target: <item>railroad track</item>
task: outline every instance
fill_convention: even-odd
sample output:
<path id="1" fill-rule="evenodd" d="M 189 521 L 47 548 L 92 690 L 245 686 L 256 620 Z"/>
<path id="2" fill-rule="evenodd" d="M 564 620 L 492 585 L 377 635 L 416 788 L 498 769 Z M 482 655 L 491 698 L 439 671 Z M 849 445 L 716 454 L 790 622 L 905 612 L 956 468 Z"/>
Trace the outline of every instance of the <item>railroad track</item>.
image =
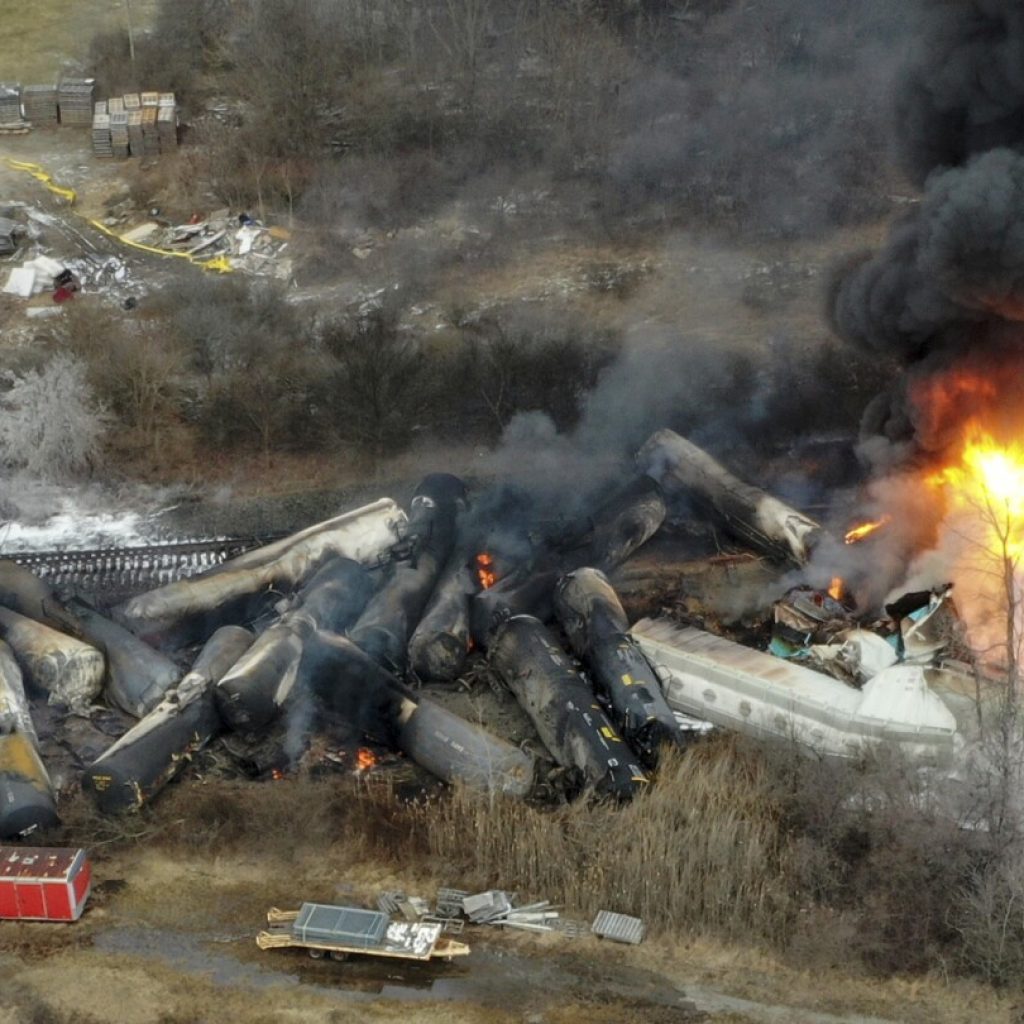
<path id="1" fill-rule="evenodd" d="M 283 534 L 273 536 L 244 538 L 239 537 L 162 542 L 147 545 L 92 549 L 15 552 L 5 556 L 28 568 L 58 590 L 73 590 L 107 598 L 125 596 L 207 571 L 244 552 L 280 538 Z"/>

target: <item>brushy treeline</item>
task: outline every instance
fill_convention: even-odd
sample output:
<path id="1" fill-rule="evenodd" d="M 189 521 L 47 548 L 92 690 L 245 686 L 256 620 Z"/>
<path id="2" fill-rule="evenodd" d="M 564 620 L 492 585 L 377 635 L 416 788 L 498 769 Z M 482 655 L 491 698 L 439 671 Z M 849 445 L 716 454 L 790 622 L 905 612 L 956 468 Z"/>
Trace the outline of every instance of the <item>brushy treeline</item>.
<path id="1" fill-rule="evenodd" d="M 93 43 L 91 65 L 102 95 L 144 88 L 176 90 L 192 122 L 212 95 L 234 107 L 234 120 L 202 133 L 204 177 L 233 205 L 297 209 L 315 223 L 342 213 L 392 225 L 449 201 L 471 182 L 538 171 L 572 185 L 581 205 L 565 215 L 608 225 L 621 216 L 698 216 L 705 221 L 772 235 L 808 234 L 878 212 L 885 202 L 877 186 L 887 173 L 888 103 L 898 57 L 914 35 L 916 6 L 861 0 L 822 5 L 811 0 L 697 0 L 682 5 L 664 0 L 433 0 L 412 4 L 398 0 L 161 0 L 151 32 L 138 36 L 132 60 L 126 32 L 100 36 Z"/>

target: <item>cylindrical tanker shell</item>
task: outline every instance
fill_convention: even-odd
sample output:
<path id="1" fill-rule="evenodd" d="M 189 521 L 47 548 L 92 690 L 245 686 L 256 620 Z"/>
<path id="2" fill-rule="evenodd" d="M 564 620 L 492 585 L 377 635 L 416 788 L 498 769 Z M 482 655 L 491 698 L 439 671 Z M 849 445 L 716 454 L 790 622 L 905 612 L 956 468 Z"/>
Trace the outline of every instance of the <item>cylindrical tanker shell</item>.
<path id="1" fill-rule="evenodd" d="M 684 737 L 663 695 L 656 673 L 628 631 L 628 620 L 615 591 L 603 573 L 593 568 L 583 568 L 562 578 L 555 592 L 555 608 L 574 652 L 585 664 L 596 687 L 611 703 L 616 723 L 631 746 L 639 752 L 650 767 L 656 763 L 659 749 L 664 743 L 685 746 Z"/>
<path id="2" fill-rule="evenodd" d="M 71 606 L 82 627 L 85 638 L 104 652 L 107 666 L 106 697 L 113 703 L 129 714 L 141 718 L 161 702 L 164 695 L 181 677 L 182 673 L 174 662 L 142 641 L 123 627 L 108 619 L 80 601 L 75 601 Z"/>
<path id="3" fill-rule="evenodd" d="M 104 655 L 94 647 L 11 610 L 0 607 L 0 635 L 11 647 L 30 684 L 48 694 L 49 702 L 61 704 L 75 710 L 85 709 L 102 690 L 105 668 Z"/>
<path id="4" fill-rule="evenodd" d="M 478 588 L 472 571 L 464 564 L 460 553 L 460 563 L 449 567 L 437 585 L 422 619 L 411 637 L 408 647 L 411 669 L 421 679 L 447 682 L 457 678 L 465 662 L 470 645 L 470 597 Z"/>
<path id="5" fill-rule="evenodd" d="M 648 781 L 628 745 L 612 726 L 596 701 L 592 690 L 573 667 L 552 633 L 540 622 L 529 615 L 510 618 L 494 637 L 489 652 L 491 663 L 532 720 L 543 742 L 559 765 L 578 770 L 587 785 L 592 785 L 600 792 L 620 798 L 628 798 Z"/>
<path id="6" fill-rule="evenodd" d="M 28 569 L 10 560 L 0 559 L 0 605 L 10 609 L 69 635 L 77 637 L 81 635 L 80 625 L 75 617 L 59 600 L 50 587 Z"/>
<path id="7" fill-rule="evenodd" d="M 99 757 L 83 774 L 83 788 L 90 792 L 101 812 L 112 813 L 136 809 L 153 798 L 222 727 L 213 699 L 212 687 L 246 650 L 253 641 L 252 633 L 240 627 L 228 626 L 218 630 L 207 643 L 190 671 L 159 705 Z"/>
<path id="8" fill-rule="evenodd" d="M 177 581 L 131 599 L 117 609 L 117 617 L 141 636 L 203 639 L 219 625 L 240 624 L 262 607 L 261 600 L 269 592 L 293 591 L 329 560 L 339 556 L 372 566 L 406 534 L 406 516 L 392 499 L 381 500 L 314 526 L 275 543 L 237 557 L 198 577 Z"/>
<path id="9" fill-rule="evenodd" d="M 0 735 L 0 839 L 11 839 L 27 835 L 37 830 L 56 826 L 60 823 L 49 777 L 30 736 L 19 733 Z"/>

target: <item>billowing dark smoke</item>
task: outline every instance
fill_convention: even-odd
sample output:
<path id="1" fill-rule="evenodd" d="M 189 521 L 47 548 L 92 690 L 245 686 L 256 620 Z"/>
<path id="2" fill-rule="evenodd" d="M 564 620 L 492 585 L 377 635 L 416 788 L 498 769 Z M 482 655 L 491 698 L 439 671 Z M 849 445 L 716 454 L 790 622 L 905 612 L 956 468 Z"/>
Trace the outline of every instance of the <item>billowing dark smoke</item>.
<path id="1" fill-rule="evenodd" d="M 949 0 L 931 4 L 925 12 L 926 30 L 921 37 L 919 57 L 903 83 L 897 110 L 898 135 L 907 167 L 921 183 L 937 168 L 963 166 L 971 157 L 999 147 L 1020 147 L 1024 122 L 1024 7 L 1016 0 Z"/>
<path id="2" fill-rule="evenodd" d="M 920 360 L 941 347 L 955 353 L 970 346 L 980 335 L 975 325 L 988 325 L 993 318 L 1024 319 L 1024 233 L 1019 216 L 1024 209 L 1024 156 L 1008 149 L 998 149 L 972 159 L 966 166 L 938 173 L 930 179 L 920 208 L 895 226 L 885 250 L 848 272 L 836 291 L 832 314 L 836 328 L 844 338 L 879 354 L 894 355 L 906 362 Z"/>
<path id="3" fill-rule="evenodd" d="M 974 0 L 970 2 L 936 4 L 927 14 L 928 31 L 901 93 L 898 116 L 905 162 L 926 185 L 921 205 L 897 223 L 884 250 L 852 264 L 839 274 L 831 296 L 831 320 L 838 335 L 865 351 L 897 360 L 910 369 L 902 381 L 868 409 L 862 426 L 866 437 L 897 443 L 898 458 L 919 449 L 940 450 L 949 439 L 948 429 L 990 398 L 973 382 L 1024 365 L 1024 241 L 1021 214 L 1024 209 L 1024 9 L 1009 0 Z M 950 385 L 952 370 L 961 381 Z M 867 447 L 876 456 L 884 447 Z"/>

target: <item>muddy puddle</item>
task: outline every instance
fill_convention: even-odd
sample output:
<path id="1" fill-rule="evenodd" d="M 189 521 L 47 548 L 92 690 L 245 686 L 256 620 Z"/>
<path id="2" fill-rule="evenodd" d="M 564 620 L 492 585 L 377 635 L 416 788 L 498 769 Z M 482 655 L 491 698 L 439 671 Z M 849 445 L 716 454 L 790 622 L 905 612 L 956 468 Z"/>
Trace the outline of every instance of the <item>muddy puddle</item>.
<path id="1" fill-rule="evenodd" d="M 383 962 L 361 957 L 342 963 L 312 959 L 300 950 L 256 951 L 251 938 L 188 934 L 140 927 L 122 927 L 96 934 L 94 947 L 105 952 L 151 958 L 186 974 L 201 975 L 215 984 L 252 989 L 297 985 L 347 1001 L 364 1002 L 382 999 L 401 1001 L 453 1001 L 489 1006 L 517 1005 L 528 1009 L 532 993 L 538 993 L 539 1006 L 559 997 L 584 996 L 589 999 L 623 1000 L 634 1006 L 646 1004 L 668 1011 L 677 1007 L 680 1022 L 693 1019 L 693 1007 L 682 990 L 654 972 L 603 965 L 589 965 L 570 955 L 531 957 L 475 942 L 471 957 L 451 963 Z M 663 1014 L 658 1020 L 676 1019 Z"/>

